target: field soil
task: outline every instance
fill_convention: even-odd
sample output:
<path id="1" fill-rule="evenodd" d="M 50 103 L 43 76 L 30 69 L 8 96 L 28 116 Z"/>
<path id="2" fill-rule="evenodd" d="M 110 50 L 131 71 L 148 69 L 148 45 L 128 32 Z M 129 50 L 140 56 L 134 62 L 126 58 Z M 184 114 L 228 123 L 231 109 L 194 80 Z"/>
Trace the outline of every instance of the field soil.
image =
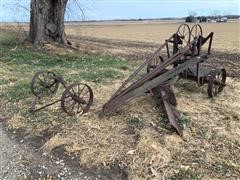
<path id="1" fill-rule="evenodd" d="M 71 40 L 82 39 L 82 37 L 87 38 L 93 39 L 95 38 L 105 40 L 116 40 L 117 43 L 124 45 L 124 42 L 142 42 L 148 44 L 155 44 L 160 45 L 174 33 L 176 32 L 180 24 L 185 23 L 182 21 L 177 21 L 174 20 L 170 21 L 152 21 L 114 22 L 108 22 L 72 23 L 65 23 L 65 30 L 67 35 Z M 213 47 L 217 51 L 228 51 L 231 53 L 239 53 L 240 42 L 240 38 L 239 33 L 240 29 L 239 20 L 230 20 L 226 23 L 201 23 L 203 31 L 203 36 L 207 36 L 210 32 L 214 32 Z M 21 24 L 16 24 L 6 24 L 1 25 L 1 28 L 13 30 L 14 28 L 16 32 L 27 34 L 30 26 L 26 23 Z M 190 28 L 195 24 L 189 23 Z"/>
<path id="2" fill-rule="evenodd" d="M 139 22 L 128 22 L 116 23 L 112 22 L 100 24 L 99 23 L 77 24 L 66 24 L 66 32 L 68 36 L 76 38 L 81 37 L 91 37 L 105 39 L 113 39 L 121 41 L 130 41 L 150 43 L 154 43 L 159 45 L 163 43 L 165 39 L 168 39 L 172 34 L 176 32 L 179 25 L 184 22 L 178 21 L 145 21 Z M 226 23 L 201 23 L 203 31 L 203 36 L 207 36 L 210 32 L 214 32 L 213 48 L 219 51 L 239 52 L 240 41 L 239 36 L 239 29 L 240 31 L 239 21 L 235 20 L 236 21 L 230 21 Z M 190 28 L 195 24 L 189 23 Z"/>
<path id="3" fill-rule="evenodd" d="M 74 38 L 70 37 L 69 39 L 76 48 L 83 52 L 88 52 L 106 54 L 112 54 L 110 55 L 121 57 L 130 61 L 136 61 L 139 63 L 143 62 L 155 52 L 159 48 L 160 44 L 153 43 L 147 42 L 125 41 L 118 40 L 114 39 L 107 39 L 90 37 L 86 37 L 81 37 Z M 227 50 L 220 51 L 220 49 L 215 49 L 214 46 L 208 60 L 203 65 L 210 68 L 214 68 L 217 64 L 218 67 L 223 67 L 228 71 L 228 76 L 233 77 L 240 77 L 240 62 L 239 64 L 240 59 L 239 52 L 235 51 L 231 52 Z"/>

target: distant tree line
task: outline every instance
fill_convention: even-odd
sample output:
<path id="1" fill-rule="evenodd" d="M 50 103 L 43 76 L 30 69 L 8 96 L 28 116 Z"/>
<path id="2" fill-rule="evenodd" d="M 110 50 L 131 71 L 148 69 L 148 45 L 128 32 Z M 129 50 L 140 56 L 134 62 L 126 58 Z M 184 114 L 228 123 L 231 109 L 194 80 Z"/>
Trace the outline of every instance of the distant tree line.
<path id="1" fill-rule="evenodd" d="M 207 22 L 208 19 L 214 19 L 226 17 L 229 19 L 238 19 L 240 16 L 240 15 L 228 15 L 222 16 L 224 15 L 219 15 L 203 16 L 195 16 L 190 14 L 190 15 L 185 18 L 185 22 Z"/>

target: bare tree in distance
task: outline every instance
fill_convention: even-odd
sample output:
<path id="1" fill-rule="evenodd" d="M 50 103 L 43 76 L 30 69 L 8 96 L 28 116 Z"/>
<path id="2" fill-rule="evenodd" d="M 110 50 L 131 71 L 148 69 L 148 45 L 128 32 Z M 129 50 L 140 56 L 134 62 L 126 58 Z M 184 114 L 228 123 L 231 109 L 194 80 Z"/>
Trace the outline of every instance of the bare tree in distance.
<path id="1" fill-rule="evenodd" d="M 185 22 L 195 22 L 197 14 L 195 11 L 190 11 L 189 14 L 190 15 L 186 17 Z"/>
<path id="2" fill-rule="evenodd" d="M 212 17 L 216 19 L 220 17 L 221 15 L 221 13 L 217 10 L 213 10 L 211 13 L 212 16 L 214 16 Z"/>
<path id="3" fill-rule="evenodd" d="M 194 11 L 190 11 L 189 14 L 190 17 L 196 17 L 197 15 L 198 14 Z"/>

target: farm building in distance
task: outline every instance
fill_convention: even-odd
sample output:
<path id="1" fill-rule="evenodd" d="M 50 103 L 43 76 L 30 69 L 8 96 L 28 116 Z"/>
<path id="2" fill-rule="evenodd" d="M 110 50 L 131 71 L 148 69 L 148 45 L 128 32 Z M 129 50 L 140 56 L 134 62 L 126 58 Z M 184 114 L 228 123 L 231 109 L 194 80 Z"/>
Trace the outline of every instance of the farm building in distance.
<path id="1" fill-rule="evenodd" d="M 208 21 L 206 22 L 227 22 L 228 20 L 228 18 L 226 17 L 221 17 L 223 18 L 211 19 L 210 18 L 206 20 Z"/>

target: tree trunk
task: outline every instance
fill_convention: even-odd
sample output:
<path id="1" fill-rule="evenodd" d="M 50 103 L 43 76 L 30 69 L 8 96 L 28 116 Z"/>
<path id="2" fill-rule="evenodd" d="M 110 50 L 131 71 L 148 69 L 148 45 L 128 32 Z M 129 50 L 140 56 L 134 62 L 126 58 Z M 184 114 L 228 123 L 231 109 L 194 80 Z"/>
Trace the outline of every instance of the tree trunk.
<path id="1" fill-rule="evenodd" d="M 64 29 L 64 16 L 68 0 L 31 0 L 31 6 L 30 27 L 30 31 L 29 33 L 30 41 L 36 45 L 42 44 L 45 41 L 49 41 L 58 42 L 64 44 L 68 43 L 67 42 Z"/>

